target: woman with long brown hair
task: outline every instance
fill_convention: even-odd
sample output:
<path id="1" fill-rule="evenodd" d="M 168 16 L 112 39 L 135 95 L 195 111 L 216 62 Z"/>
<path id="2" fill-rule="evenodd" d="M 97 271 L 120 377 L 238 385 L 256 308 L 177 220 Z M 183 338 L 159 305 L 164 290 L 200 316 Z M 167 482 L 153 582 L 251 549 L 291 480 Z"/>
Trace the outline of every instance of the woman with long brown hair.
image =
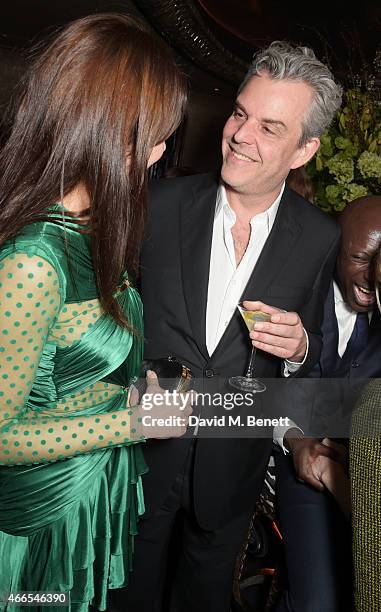
<path id="1" fill-rule="evenodd" d="M 165 45 L 136 20 L 116 13 L 84 17 L 68 25 L 52 42 L 31 67 L 8 139 L 0 157 L 0 592 L 35 591 L 71 592 L 71 609 L 86 611 L 91 604 L 100 610 L 106 610 L 107 589 L 127 586 L 138 516 L 144 509 L 141 476 L 146 469 L 140 443 L 145 437 L 178 436 L 184 433 L 183 425 L 169 430 L 143 429 L 140 406 L 128 407 L 128 387 L 139 371 L 142 354 L 142 315 L 140 299 L 131 281 L 137 267 L 145 220 L 147 167 L 159 159 L 165 149 L 165 140 L 181 122 L 186 96 L 184 81 Z M 27 606 L 28 600 L 12 600 L 0 604 L 1 611 L 11 603 Z M 160 416 L 173 413 L 174 406 L 162 407 Z M 152 373 L 150 384 L 159 389 Z"/>

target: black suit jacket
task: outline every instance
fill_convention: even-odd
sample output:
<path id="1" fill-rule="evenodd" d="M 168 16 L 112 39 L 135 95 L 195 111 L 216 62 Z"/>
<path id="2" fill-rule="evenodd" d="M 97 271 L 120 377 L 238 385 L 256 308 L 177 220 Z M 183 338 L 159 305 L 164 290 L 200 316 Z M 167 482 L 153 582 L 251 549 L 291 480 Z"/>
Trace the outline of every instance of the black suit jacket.
<path id="1" fill-rule="evenodd" d="M 146 358 L 157 358 L 172 354 L 188 365 L 196 376 L 212 382 L 217 390 L 219 378 L 243 374 L 248 362 L 250 347 L 247 330 L 238 312 L 233 316 L 214 353 L 209 357 L 206 345 L 206 310 L 211 244 L 218 181 L 214 175 L 208 174 L 153 181 L 150 192 L 150 208 L 147 236 L 142 255 L 141 286 L 145 316 Z M 321 344 L 320 328 L 324 302 L 332 276 L 340 234 L 337 223 L 286 187 L 270 234 L 241 299 L 261 300 L 274 306 L 299 313 L 309 337 L 309 350 L 306 362 L 297 373 L 303 377 L 319 359 Z M 253 506 L 260 491 L 272 444 L 271 434 L 265 439 L 199 439 L 196 443 L 193 476 L 193 488 L 196 516 L 200 525 L 206 529 L 217 528 L 236 514 Z M 150 471 L 144 480 L 147 512 L 154 510 L 167 494 L 189 447 L 189 440 L 147 441 L 145 452 Z M 275 378 L 281 376 L 281 360 L 258 350 L 255 367 L 256 375 L 262 378 Z"/>

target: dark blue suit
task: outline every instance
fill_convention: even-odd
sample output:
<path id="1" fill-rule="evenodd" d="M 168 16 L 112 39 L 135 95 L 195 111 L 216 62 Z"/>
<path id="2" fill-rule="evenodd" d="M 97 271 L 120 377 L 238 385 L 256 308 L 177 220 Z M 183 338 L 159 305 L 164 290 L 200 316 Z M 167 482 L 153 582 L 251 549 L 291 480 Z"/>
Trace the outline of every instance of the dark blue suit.
<path id="1" fill-rule="evenodd" d="M 334 292 L 332 284 L 327 296 L 324 308 L 324 317 L 322 326 L 323 342 L 320 360 L 314 367 L 309 376 L 314 376 L 324 378 L 373 378 L 381 376 L 381 321 L 377 309 L 373 313 L 370 325 L 368 342 L 365 349 L 353 360 L 348 356 L 341 358 L 338 353 L 338 343 L 339 335 L 338 324 L 335 312 Z"/>
<path id="2" fill-rule="evenodd" d="M 352 606 L 350 589 L 351 579 L 351 537 L 349 525 L 328 491 L 320 492 L 296 480 L 291 458 L 276 453 L 277 498 L 280 521 L 284 539 L 289 584 L 288 589 L 278 609 L 296 612 L 347 612 Z M 325 302 L 322 328 L 323 340 L 321 358 L 310 373 L 309 377 L 326 379 L 323 381 L 300 381 L 299 388 L 293 388 L 291 405 L 294 409 L 291 413 L 294 421 L 309 435 L 337 437 L 347 437 L 350 419 L 350 410 L 344 406 L 353 406 L 353 400 L 368 378 L 381 377 L 381 322 L 377 312 L 373 312 L 366 345 L 355 357 L 347 350 L 341 358 L 338 352 L 339 330 L 335 311 L 334 290 L 332 284 Z M 306 406 L 305 398 L 311 399 L 310 404 Z"/>

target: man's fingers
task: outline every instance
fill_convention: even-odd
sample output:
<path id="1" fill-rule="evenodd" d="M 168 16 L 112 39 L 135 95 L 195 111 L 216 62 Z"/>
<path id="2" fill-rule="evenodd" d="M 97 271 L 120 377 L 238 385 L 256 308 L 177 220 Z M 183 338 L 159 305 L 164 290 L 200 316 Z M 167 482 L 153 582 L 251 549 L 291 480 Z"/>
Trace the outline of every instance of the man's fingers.
<path id="1" fill-rule="evenodd" d="M 295 312 L 275 312 L 271 317 L 271 322 L 277 324 L 277 323 L 282 324 L 289 326 L 295 326 L 301 323 L 299 315 Z"/>
<path id="2" fill-rule="evenodd" d="M 311 478 L 309 482 L 307 483 L 315 489 L 321 492 L 324 491 L 325 488 L 322 482 L 315 478 Z"/>
<path id="3" fill-rule="evenodd" d="M 271 344 L 266 343 L 255 340 L 252 340 L 252 344 L 257 348 L 265 352 L 267 352 L 282 359 L 286 359 L 293 355 L 293 351 L 281 347 L 277 347 Z"/>
<path id="4" fill-rule="evenodd" d="M 321 443 L 325 446 L 327 446 L 333 449 L 340 455 L 344 458 L 347 456 L 347 450 L 344 444 L 339 443 L 334 440 L 331 439 L 327 437 L 323 439 Z"/>
<path id="5" fill-rule="evenodd" d="M 330 447 L 320 443 L 317 449 L 317 453 L 324 456 L 336 461 L 338 460 L 338 455 L 337 451 L 333 448 L 330 448 Z"/>
<path id="6" fill-rule="evenodd" d="M 306 469 L 304 470 L 298 474 L 297 479 L 304 484 L 307 484 L 320 491 L 324 491 L 324 486 L 316 476 L 312 473 L 311 469 L 307 470 Z"/>
<path id="7" fill-rule="evenodd" d="M 323 491 L 325 487 L 321 479 L 321 470 L 318 465 L 313 464 L 311 467 L 311 477 L 310 482 L 311 486 L 312 486 L 318 490 Z"/>
<path id="8" fill-rule="evenodd" d="M 305 470 L 303 474 L 302 475 L 302 481 L 307 484 L 320 491 L 324 491 L 324 486 L 322 482 L 320 481 L 318 472 L 316 475 L 313 471 L 312 466 L 310 466 L 309 471 Z"/>
<path id="9" fill-rule="evenodd" d="M 281 336 L 274 335 L 262 332 L 261 333 L 255 332 L 251 332 L 249 337 L 253 340 L 262 342 L 265 344 L 271 345 L 277 347 L 282 347 L 289 350 L 293 353 L 298 349 L 300 342 L 300 338 L 289 337 Z"/>
<path id="10" fill-rule="evenodd" d="M 295 326 L 279 324 L 275 324 L 270 322 L 256 322 L 253 328 L 254 332 L 251 332 L 250 335 L 256 332 L 260 332 L 262 334 L 266 333 L 272 336 L 287 338 L 293 338 L 298 331 L 298 328 Z"/>
<path id="11" fill-rule="evenodd" d="M 299 315 L 295 312 L 292 311 L 290 312 L 271 306 L 260 301 L 245 301 L 243 302 L 243 306 L 249 310 L 257 310 L 271 315 L 271 322 L 283 324 L 289 326 L 293 326 L 297 325 L 301 323 Z"/>
<path id="12" fill-rule="evenodd" d="M 275 307 L 266 304 L 260 301 L 251 301 L 245 300 L 244 302 L 243 300 L 243 305 L 246 309 L 254 311 L 256 310 L 259 311 L 272 315 L 278 314 L 282 311 Z"/>

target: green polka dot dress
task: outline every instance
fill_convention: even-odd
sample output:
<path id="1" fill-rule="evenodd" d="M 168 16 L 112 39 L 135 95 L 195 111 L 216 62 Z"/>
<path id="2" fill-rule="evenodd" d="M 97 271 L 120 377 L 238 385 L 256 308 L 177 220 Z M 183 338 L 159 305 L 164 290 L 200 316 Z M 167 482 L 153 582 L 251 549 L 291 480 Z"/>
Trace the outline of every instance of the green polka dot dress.
<path id="1" fill-rule="evenodd" d="M 117 296 L 134 330 L 134 333 L 117 325 L 100 307 L 90 253 L 90 235 L 79 231 L 77 225 L 59 210 L 52 212 L 50 221 L 27 226 L 17 238 L 1 247 L 0 256 L 0 591 L 71 591 L 69 610 L 87 612 L 90 604 L 100 610 L 106 610 L 107 589 L 127 586 L 132 563 L 133 539 L 137 532 L 138 517 L 144 510 L 141 476 L 146 470 L 139 437 L 134 426 L 134 411 L 127 408 L 127 393 L 130 382 L 138 373 L 142 357 L 142 309 L 139 295 L 131 286 Z M 0 603 L 0 612 L 8 608 Z"/>

